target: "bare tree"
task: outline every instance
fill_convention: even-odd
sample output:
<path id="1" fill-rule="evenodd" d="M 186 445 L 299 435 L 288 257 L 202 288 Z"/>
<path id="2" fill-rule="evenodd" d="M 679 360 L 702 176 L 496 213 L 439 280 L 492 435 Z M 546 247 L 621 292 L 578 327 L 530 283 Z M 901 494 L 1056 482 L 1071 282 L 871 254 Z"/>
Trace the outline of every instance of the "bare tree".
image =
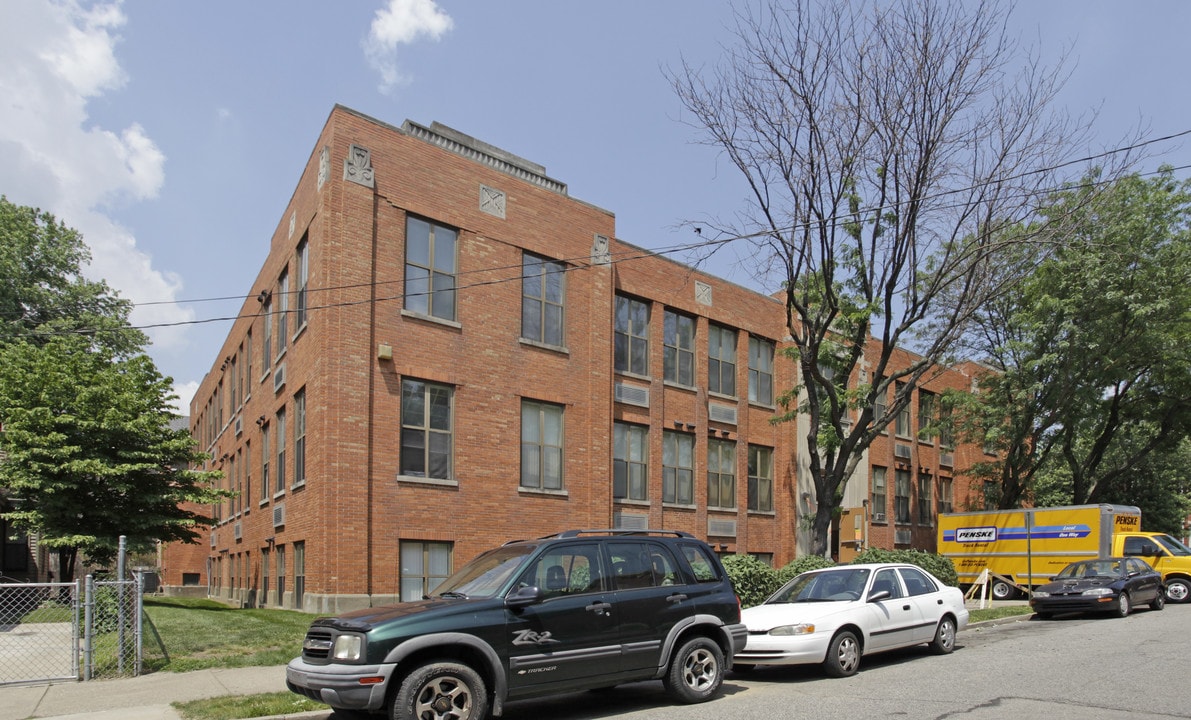
<path id="1" fill-rule="evenodd" d="M 888 5 L 837 0 L 769 0 L 761 6 L 736 7 L 735 45 L 726 48 L 722 64 L 708 71 L 685 64 L 669 78 L 707 143 L 719 148 L 743 176 L 750 193 L 746 207 L 732 221 L 703 223 L 719 238 L 743 238 L 752 243 L 758 280 L 784 291 L 794 359 L 800 371 L 800 384 L 782 396 L 783 421 L 801 417 L 810 422 L 804 449 L 816 498 L 810 551 L 822 555 L 828 550 L 828 532 L 846 486 L 873 440 L 908 406 L 914 390 L 946 361 L 973 312 L 1008 289 L 1005 273 L 989 271 L 1003 245 L 1023 241 L 1020 233 L 1002 232 L 1029 217 L 1037 199 L 1056 184 L 1056 175 L 1082 131 L 1065 114 L 1050 109 L 1065 77 L 1060 69 L 1046 69 L 1008 35 L 1007 10 L 995 1 L 972 3 L 902 0 Z"/>

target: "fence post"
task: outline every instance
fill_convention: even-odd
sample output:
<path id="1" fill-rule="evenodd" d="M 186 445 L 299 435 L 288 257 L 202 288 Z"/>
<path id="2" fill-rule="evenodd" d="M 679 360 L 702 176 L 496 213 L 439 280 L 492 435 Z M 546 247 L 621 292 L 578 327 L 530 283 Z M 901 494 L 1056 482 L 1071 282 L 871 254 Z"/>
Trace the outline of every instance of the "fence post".
<path id="1" fill-rule="evenodd" d="M 95 590 L 94 579 L 91 574 L 87 574 L 85 578 L 84 611 L 84 668 L 83 677 L 84 681 L 91 680 L 93 665 L 93 630 L 94 598 Z"/>
<path id="2" fill-rule="evenodd" d="M 136 584 L 135 603 L 135 636 L 136 658 L 135 675 L 138 676 L 143 672 L 143 642 L 144 632 L 143 619 L 144 573 L 135 573 Z"/>
<path id="3" fill-rule="evenodd" d="M 118 607 L 117 620 L 118 625 L 117 632 L 117 670 L 119 675 L 124 676 L 124 656 L 126 648 L 125 636 L 126 618 L 128 610 L 126 602 L 125 568 L 126 550 L 126 536 L 122 535 L 118 537 L 118 554 L 117 583 L 116 587 Z"/>
<path id="4" fill-rule="evenodd" d="M 83 608 L 82 603 L 84 588 L 83 579 L 75 577 L 74 582 L 74 590 L 71 602 L 72 648 L 72 671 L 76 679 L 80 678 L 80 673 L 82 669 L 80 659 L 80 641 L 83 636 L 80 626 L 80 612 Z"/>

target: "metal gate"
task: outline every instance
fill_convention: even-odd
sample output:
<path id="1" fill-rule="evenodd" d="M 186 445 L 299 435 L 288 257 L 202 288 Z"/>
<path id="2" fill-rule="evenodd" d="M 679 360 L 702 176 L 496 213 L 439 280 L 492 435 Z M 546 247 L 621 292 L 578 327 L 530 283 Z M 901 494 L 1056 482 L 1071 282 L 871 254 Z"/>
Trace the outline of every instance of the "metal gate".
<path id="1" fill-rule="evenodd" d="M 76 584 L 58 583 L 0 583 L 0 686 L 6 685 L 140 675 L 143 664 L 143 577 L 122 581 L 97 581 L 90 575 Z"/>

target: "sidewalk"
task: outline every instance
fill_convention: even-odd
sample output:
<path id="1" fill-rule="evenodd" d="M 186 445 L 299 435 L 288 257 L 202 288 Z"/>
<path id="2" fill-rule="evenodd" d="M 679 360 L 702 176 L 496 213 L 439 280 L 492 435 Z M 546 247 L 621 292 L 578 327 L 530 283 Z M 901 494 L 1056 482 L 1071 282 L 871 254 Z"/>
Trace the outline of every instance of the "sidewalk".
<path id="1" fill-rule="evenodd" d="M 38 685 L 0 687 L 0 720 L 24 720 L 28 718 L 59 718 L 63 720 L 180 720 L 180 716 L 169 703 L 229 695 L 248 695 L 286 690 L 284 666 L 270 666 L 205 670 L 183 673 L 160 672 L 133 678 Z M 284 716 L 309 720 L 321 720 L 332 717 L 328 709 Z"/>

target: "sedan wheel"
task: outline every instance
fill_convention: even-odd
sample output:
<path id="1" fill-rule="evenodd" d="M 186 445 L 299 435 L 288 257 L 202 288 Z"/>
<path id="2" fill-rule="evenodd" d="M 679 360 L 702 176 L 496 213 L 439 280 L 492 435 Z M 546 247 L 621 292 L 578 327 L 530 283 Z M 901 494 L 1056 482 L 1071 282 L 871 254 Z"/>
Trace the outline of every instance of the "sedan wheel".
<path id="1" fill-rule="evenodd" d="M 1119 598 L 1118 607 L 1115 614 L 1119 617 L 1124 617 L 1128 616 L 1131 610 L 1130 597 L 1127 592 L 1122 591 Z"/>
<path id="2" fill-rule="evenodd" d="M 855 674 L 859 668 L 861 652 L 860 645 L 855 635 L 849 631 L 842 631 L 833 638 L 829 647 L 824 664 L 826 673 L 832 677 L 847 677 Z"/>
<path id="3" fill-rule="evenodd" d="M 1150 603 L 1149 606 L 1152 610 L 1159 611 L 1164 609 L 1166 602 L 1166 597 L 1163 591 L 1160 589 L 1153 599 Z"/>
<path id="4" fill-rule="evenodd" d="M 950 654 L 954 649 L 956 637 L 956 627 L 955 622 L 949 615 L 940 620 L 934 638 L 930 644 L 931 651 L 936 654 Z"/>

